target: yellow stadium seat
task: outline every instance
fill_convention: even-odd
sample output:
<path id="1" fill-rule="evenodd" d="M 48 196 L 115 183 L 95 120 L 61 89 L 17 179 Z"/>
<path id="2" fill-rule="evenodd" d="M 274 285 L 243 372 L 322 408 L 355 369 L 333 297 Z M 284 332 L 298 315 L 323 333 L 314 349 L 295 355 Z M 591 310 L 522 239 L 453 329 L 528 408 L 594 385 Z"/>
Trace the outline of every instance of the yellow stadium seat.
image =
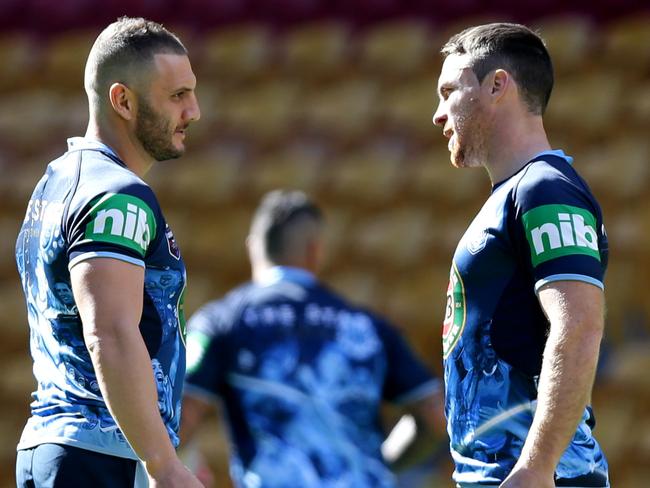
<path id="1" fill-rule="evenodd" d="M 0 35 L 0 59 L 2 59 L 3 65 L 0 74 L 0 90 L 18 90 L 33 83 L 33 77 L 35 72 L 39 65 L 39 58 L 41 53 L 36 42 L 33 37 L 26 33 L 18 32 L 13 33 L 7 33 Z"/>
<path id="2" fill-rule="evenodd" d="M 627 69 L 631 70 L 638 75 L 642 75 L 650 65 L 650 12 L 634 14 L 614 21 L 604 29 L 604 45 L 600 59 L 612 67 Z"/>
<path id="3" fill-rule="evenodd" d="M 390 201 L 403 185 L 404 176 L 403 165 L 406 154 L 405 149 L 396 144 L 392 149 L 389 144 L 382 146 L 378 140 L 374 140 L 374 144 L 367 144 L 339 155 L 325 169 L 324 177 L 333 195 L 369 205 L 376 205 L 382 202 Z"/>
<path id="4" fill-rule="evenodd" d="M 274 49 L 276 45 L 267 26 L 255 23 L 248 24 L 237 24 L 230 26 L 220 26 L 209 32 L 201 39 L 198 69 L 199 73 L 206 76 L 207 80 L 211 78 L 218 81 L 228 80 L 255 79 L 266 74 L 265 70 L 272 61 L 274 56 Z M 200 83 L 207 84 L 206 79 L 200 77 Z"/>
<path id="5" fill-rule="evenodd" d="M 650 143 L 644 136 L 642 131 L 637 134 L 633 133 L 591 144 L 580 157 L 576 159 L 578 168 L 597 194 L 622 201 L 631 198 L 647 194 L 650 177 Z"/>
<path id="6" fill-rule="evenodd" d="M 426 75 L 421 77 L 406 80 L 402 83 L 384 89 L 380 95 L 379 118 L 383 124 L 395 129 L 405 131 L 425 143 L 434 142 L 442 138 L 441 130 L 433 125 L 432 118 L 438 104 L 436 81 L 435 75 Z"/>
<path id="7" fill-rule="evenodd" d="M 347 66 L 349 61 L 350 31 L 348 26 L 342 22 L 330 21 L 322 21 L 298 26 L 289 31 L 280 42 L 280 65 L 288 77 L 304 77 L 320 79 L 329 79 L 339 76 Z"/>
<path id="8" fill-rule="evenodd" d="M 320 85 L 314 84 L 304 87 L 303 94 L 295 108 L 297 117 L 301 125 L 321 133 L 328 134 L 343 141 L 354 141 L 364 136 L 370 129 L 374 120 L 378 101 L 378 88 L 375 80 L 360 78 L 350 78 Z"/>
<path id="9" fill-rule="evenodd" d="M 258 140 L 263 143 L 277 140 L 287 135 L 288 130 L 296 116 L 295 102 L 297 94 L 297 85 L 283 80 L 276 79 L 272 81 L 255 83 L 224 94 L 219 103 L 220 107 L 220 115 L 218 123 L 236 132 Z"/>
<path id="10" fill-rule="evenodd" d="M 425 72 L 433 78 L 432 62 L 436 62 L 438 57 L 434 51 L 438 44 L 434 41 L 430 25 L 426 22 L 414 20 L 400 20 L 382 23 L 372 27 L 362 34 L 358 42 L 359 60 L 360 67 L 369 74 L 378 75 L 387 79 L 405 81 L 403 77 L 416 76 Z"/>
<path id="11" fill-rule="evenodd" d="M 61 33 L 52 38 L 45 47 L 44 56 L 44 67 L 42 75 L 47 82 L 59 89 L 79 91 L 83 90 L 84 71 L 87 57 L 89 53 L 97 35 L 97 30 L 80 29 Z"/>
<path id="12" fill-rule="evenodd" d="M 596 44 L 597 38 L 597 31 L 594 25 L 586 16 L 576 15 L 561 15 L 543 19 L 535 23 L 534 27 L 542 35 L 552 59 L 555 72 L 559 74 L 577 72 L 583 69 L 591 57 L 592 51 Z"/>
<path id="13" fill-rule="evenodd" d="M 356 221 L 353 234 L 349 236 L 349 242 L 353 243 L 353 251 L 359 258 L 384 266 L 402 266 L 420 262 L 423 255 L 428 252 L 434 238 L 436 238 L 434 220 L 431 213 L 426 207 L 408 205 L 376 212 Z"/>
<path id="14" fill-rule="evenodd" d="M 550 129 L 581 134 L 591 137 L 596 137 L 611 133 L 612 123 L 617 119 L 620 108 L 620 102 L 624 81 L 620 73 L 605 70 L 581 73 L 559 80 L 552 94 L 545 118 L 546 122 Z"/>

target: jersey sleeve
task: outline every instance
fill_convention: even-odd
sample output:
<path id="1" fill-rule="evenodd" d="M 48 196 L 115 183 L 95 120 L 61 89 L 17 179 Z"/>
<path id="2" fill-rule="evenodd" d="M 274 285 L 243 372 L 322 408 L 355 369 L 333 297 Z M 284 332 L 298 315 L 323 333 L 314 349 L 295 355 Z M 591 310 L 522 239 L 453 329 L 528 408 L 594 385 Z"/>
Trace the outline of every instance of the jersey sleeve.
<path id="1" fill-rule="evenodd" d="M 551 282 L 564 280 L 588 282 L 602 289 L 608 248 L 600 207 L 584 182 L 573 172 L 566 174 L 552 166 L 543 163 L 538 166 L 534 164 L 517 187 L 514 196 L 513 228 L 515 245 L 519 247 L 520 255 L 529 262 L 536 292 L 544 285 Z"/>
<path id="2" fill-rule="evenodd" d="M 188 322 L 187 351 L 187 360 L 185 384 L 185 391 L 190 394 L 206 397 L 213 400 L 219 397 L 225 378 L 225 333 L 232 328 L 228 317 L 227 308 L 222 302 L 213 302 L 204 306 L 193 315 Z"/>
<path id="3" fill-rule="evenodd" d="M 67 220 L 67 231 L 69 268 L 84 260 L 95 257 L 112 257 L 144 267 L 144 259 L 154 242 L 164 230 L 162 215 L 156 199 L 150 188 L 144 184 L 132 184 L 122 188 L 93 195 L 84 199 L 83 195 L 76 199 L 81 202 L 76 209 L 71 205 Z"/>
<path id="4" fill-rule="evenodd" d="M 423 399 L 441 389 L 440 381 L 434 378 L 422 362 L 417 358 L 400 333 L 395 327 L 381 320 L 378 324 L 378 331 L 382 340 L 387 360 L 385 381 L 383 391 L 383 398 L 390 402 L 403 405 Z"/>

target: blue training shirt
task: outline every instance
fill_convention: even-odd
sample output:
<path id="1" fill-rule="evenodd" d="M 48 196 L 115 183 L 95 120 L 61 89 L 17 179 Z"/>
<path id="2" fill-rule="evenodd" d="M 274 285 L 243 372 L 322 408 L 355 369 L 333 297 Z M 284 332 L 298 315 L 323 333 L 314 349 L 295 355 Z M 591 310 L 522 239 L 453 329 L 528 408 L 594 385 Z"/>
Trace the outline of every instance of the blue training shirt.
<path id="1" fill-rule="evenodd" d="M 231 476 L 238 487 L 303 488 L 329 486 L 352 487 L 393 487 L 394 479 L 381 457 L 381 444 L 385 437 L 380 426 L 379 408 L 382 400 L 400 403 L 415 401 L 432 393 L 439 385 L 413 355 L 397 331 L 383 320 L 367 311 L 351 305 L 321 284 L 308 272 L 294 268 L 276 267 L 269 270 L 261 282 L 244 284 L 219 301 L 210 302 L 189 320 L 187 393 L 209 399 L 222 399 L 234 447 L 231 462 Z"/>
<path id="2" fill-rule="evenodd" d="M 549 151 L 538 155 L 513 176 L 494 186 L 492 193 L 459 242 L 452 264 L 443 332 L 443 348 L 446 390 L 446 409 L 452 454 L 456 465 L 454 480 L 464 486 L 483 485 L 496 486 L 508 475 L 518 458 L 532 422 L 536 404 L 538 379 L 549 325 L 535 294 L 543 284 L 560 280 L 579 280 L 602 288 L 608 253 L 608 246 L 600 207 L 586 184 L 570 164 L 573 160 L 560 151 Z M 594 419 L 591 409 L 586 408 L 576 433 L 556 468 L 556 486 L 608 487 L 607 462 L 592 433 Z"/>
<path id="3" fill-rule="evenodd" d="M 126 458 L 137 458 L 109 412 L 102 397 L 90 357 L 84 342 L 80 317 L 71 291 L 70 270 L 76 263 L 95 257 L 108 257 L 132 263 L 145 269 L 142 318 L 139 327 L 149 353 L 158 391 L 158 403 L 161 415 L 173 444 L 177 446 L 181 398 L 185 363 L 183 296 L 185 285 L 185 268 L 175 241 L 152 191 L 140 178 L 130 171 L 111 149 L 101 143 L 81 138 L 71 138 L 68 152 L 50 164 L 33 192 L 16 245 L 16 259 L 26 299 L 30 332 L 30 346 L 37 386 L 31 406 L 31 414 L 17 448 L 24 449 L 45 443 L 59 443 Z"/>

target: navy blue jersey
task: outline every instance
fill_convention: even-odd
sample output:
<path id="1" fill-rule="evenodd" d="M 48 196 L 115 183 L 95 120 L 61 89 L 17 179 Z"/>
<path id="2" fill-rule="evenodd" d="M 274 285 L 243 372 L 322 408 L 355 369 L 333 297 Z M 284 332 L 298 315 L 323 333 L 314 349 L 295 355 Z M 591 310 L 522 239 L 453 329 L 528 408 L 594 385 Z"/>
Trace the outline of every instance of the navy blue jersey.
<path id="1" fill-rule="evenodd" d="M 234 446 L 231 471 L 236 485 L 243 487 L 387 487 L 395 484 L 392 475 L 383 462 L 380 449 L 384 437 L 379 420 L 381 400 L 400 403 L 418 400 L 432 393 L 439 385 L 410 351 L 402 338 L 394 328 L 371 313 L 351 305 L 319 283 L 306 271 L 276 266 L 261 283 L 250 283 L 237 288 L 222 300 L 208 303 L 189 320 L 187 393 L 223 401 Z"/>
<path id="2" fill-rule="evenodd" d="M 185 268 L 172 233 L 150 188 L 124 165 L 110 149 L 102 144 L 81 138 L 69 139 L 69 151 L 50 164 L 33 192 L 16 245 L 16 259 L 26 299 L 30 332 L 30 346 L 37 386 L 31 406 L 31 414 L 17 449 L 29 448 L 44 443 L 66 444 L 121 457 L 137 458 L 112 417 L 102 398 L 89 354 L 85 346 L 81 322 L 71 290 L 70 270 L 77 262 L 96 257 L 108 257 L 129 262 L 145 269 L 142 318 L 139 327 L 149 353 L 158 391 L 159 410 L 172 441 L 176 445 L 185 362 L 184 327 L 182 303 L 185 286 Z"/>
<path id="3" fill-rule="evenodd" d="M 446 388 L 446 411 L 452 451 L 456 466 L 454 478 L 458 483 L 497 483 L 506 477 L 517 460 L 533 419 L 537 395 L 537 384 L 549 325 L 535 293 L 545 283 L 562 280 L 579 280 L 602 288 L 608 253 L 608 246 L 600 208 L 586 184 L 571 166 L 571 160 L 560 151 L 549 151 L 539 155 L 506 181 L 499 183 L 458 244 L 452 264 L 443 332 L 443 347 Z M 557 466 L 556 475 L 561 480 L 572 480 L 568 486 L 607 486 L 607 463 L 592 433 L 594 421 L 591 409 L 587 408 L 572 441 Z"/>

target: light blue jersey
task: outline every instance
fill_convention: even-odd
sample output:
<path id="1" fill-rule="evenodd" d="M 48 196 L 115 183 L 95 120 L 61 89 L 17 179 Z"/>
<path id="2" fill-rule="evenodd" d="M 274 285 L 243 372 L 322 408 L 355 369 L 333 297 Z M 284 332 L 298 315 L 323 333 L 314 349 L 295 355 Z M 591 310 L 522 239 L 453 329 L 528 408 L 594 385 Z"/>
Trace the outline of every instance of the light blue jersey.
<path id="1" fill-rule="evenodd" d="M 167 225 L 153 192 L 142 180 L 129 170 L 109 148 L 100 143 L 80 138 L 69 139 L 69 151 L 50 164 L 33 192 L 16 245 L 16 259 L 26 299 L 30 332 L 30 346 L 37 386 L 31 406 L 31 414 L 18 445 L 19 451 L 45 443 L 64 444 L 116 456 L 137 459 L 135 454 L 111 416 L 102 397 L 90 357 L 84 342 L 81 322 L 71 290 L 70 269 L 77 263 L 94 257 L 107 257 L 122 260 L 144 268 L 143 312 L 139 327 L 149 353 L 158 391 L 159 410 L 173 444 L 177 445 L 182 387 L 185 365 L 184 325 L 182 301 L 185 287 L 185 268 L 171 231 Z"/>

